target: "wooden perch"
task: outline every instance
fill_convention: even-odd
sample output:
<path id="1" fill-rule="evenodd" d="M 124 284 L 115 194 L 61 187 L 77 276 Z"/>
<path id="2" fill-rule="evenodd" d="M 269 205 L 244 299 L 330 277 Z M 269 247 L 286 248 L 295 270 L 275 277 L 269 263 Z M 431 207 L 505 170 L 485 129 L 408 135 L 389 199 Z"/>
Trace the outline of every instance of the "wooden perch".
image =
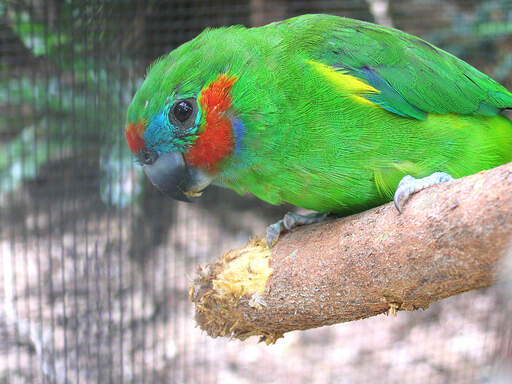
<path id="1" fill-rule="evenodd" d="M 211 337 L 226 336 L 242 339 L 259 334 L 267 343 L 271 343 L 288 331 L 305 329 L 364 318 L 379 314 L 427 307 L 430 303 L 462 292 L 487 286 L 495 282 L 500 258 L 509 244 L 512 232 L 512 163 L 494 169 L 429 188 L 412 196 L 400 215 L 391 203 L 348 217 L 319 224 L 302 227 L 282 236 L 275 247 L 269 250 L 263 239 L 254 239 L 247 246 L 227 253 L 213 265 L 198 269 L 198 275 L 190 289 L 190 297 L 196 306 L 196 321 Z"/>

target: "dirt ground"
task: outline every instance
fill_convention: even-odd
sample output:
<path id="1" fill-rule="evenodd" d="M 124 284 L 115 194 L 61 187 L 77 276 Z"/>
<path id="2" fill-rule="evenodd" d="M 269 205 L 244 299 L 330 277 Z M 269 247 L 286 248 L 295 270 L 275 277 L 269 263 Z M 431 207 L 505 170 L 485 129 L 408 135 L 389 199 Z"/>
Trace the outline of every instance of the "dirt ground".
<path id="1" fill-rule="evenodd" d="M 0 317 L 0 383 L 208 383 L 429 383 L 485 383 L 492 373 L 501 342 L 511 324 L 497 287 L 470 292 L 444 300 L 423 311 L 401 312 L 395 317 L 383 315 L 355 322 L 288 334 L 270 347 L 253 339 L 243 342 L 209 338 L 195 326 L 187 291 L 196 266 L 220 256 L 222 251 L 242 244 L 252 234 L 261 233 L 270 219 L 266 209 L 234 210 L 235 220 L 208 208 L 211 201 L 201 205 L 176 204 L 168 200 L 156 200 L 143 215 L 149 220 L 161 221 L 165 205 L 172 205 L 172 225 L 165 227 L 161 243 L 153 248 L 140 243 L 135 249 L 147 249 L 134 257 L 130 255 L 130 246 L 141 222 L 133 209 L 91 209 L 100 203 L 88 197 L 86 187 L 82 193 L 71 190 L 70 198 L 55 206 L 41 198 L 35 207 L 30 192 L 12 198 L 12 223 L 2 231 L 0 297 L 4 305 Z M 238 197 L 228 195 L 223 204 L 238 207 L 241 203 Z M 31 189 L 52 196 L 38 186 Z M 90 212 L 79 217 L 72 215 L 77 212 Z M 219 196 L 214 193 L 206 200 L 215 200 Z M 237 223 L 236 230 L 229 223 L 230 219 Z"/>

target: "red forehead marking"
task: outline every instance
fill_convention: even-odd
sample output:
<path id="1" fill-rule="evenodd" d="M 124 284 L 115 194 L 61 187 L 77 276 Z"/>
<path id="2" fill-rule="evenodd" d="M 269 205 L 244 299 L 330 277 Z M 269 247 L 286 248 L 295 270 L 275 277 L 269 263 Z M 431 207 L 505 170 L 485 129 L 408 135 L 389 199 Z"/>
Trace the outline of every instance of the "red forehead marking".
<path id="1" fill-rule="evenodd" d="M 201 92 L 199 100 L 202 110 L 205 114 L 204 127 L 203 131 L 198 137 L 195 143 L 185 156 L 188 163 L 193 166 L 200 167 L 209 171 L 216 171 L 218 163 L 232 152 L 234 144 L 233 130 L 232 121 L 225 113 L 230 107 L 232 103 L 232 98 L 229 92 L 236 81 L 238 77 L 230 77 L 224 74 L 221 74 Z"/>
<path id="2" fill-rule="evenodd" d="M 145 142 L 143 136 L 144 136 L 145 126 L 144 122 L 137 123 L 129 123 L 125 131 L 126 139 L 131 151 L 135 153 L 145 148 Z"/>

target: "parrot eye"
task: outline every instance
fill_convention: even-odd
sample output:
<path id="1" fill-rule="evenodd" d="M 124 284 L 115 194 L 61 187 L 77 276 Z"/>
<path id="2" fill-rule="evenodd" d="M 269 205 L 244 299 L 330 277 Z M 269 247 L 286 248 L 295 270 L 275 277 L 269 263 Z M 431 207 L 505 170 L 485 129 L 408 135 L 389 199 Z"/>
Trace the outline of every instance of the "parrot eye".
<path id="1" fill-rule="evenodd" d="M 188 128 L 192 126 L 195 121 L 196 111 L 197 107 L 194 98 L 189 98 L 187 99 L 177 100 L 171 108 L 169 112 L 169 121 L 177 127 L 182 128 Z"/>
<path id="2" fill-rule="evenodd" d="M 188 101 L 183 100 L 176 103 L 173 109 L 173 113 L 177 120 L 181 121 L 179 122 L 184 122 L 189 118 L 192 113 L 193 109 L 191 105 Z"/>
<path id="3" fill-rule="evenodd" d="M 140 163 L 146 165 L 150 165 L 154 163 L 158 157 L 158 155 L 155 151 L 151 150 L 142 150 L 137 153 L 137 157 Z"/>

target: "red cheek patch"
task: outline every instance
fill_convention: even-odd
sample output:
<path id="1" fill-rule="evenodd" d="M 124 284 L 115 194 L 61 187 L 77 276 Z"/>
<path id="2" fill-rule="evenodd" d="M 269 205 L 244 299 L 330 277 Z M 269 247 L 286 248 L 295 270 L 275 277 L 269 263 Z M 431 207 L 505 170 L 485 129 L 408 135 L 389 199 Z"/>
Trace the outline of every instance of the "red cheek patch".
<path id="1" fill-rule="evenodd" d="M 126 140 L 130 149 L 132 153 L 136 153 L 141 150 L 145 148 L 145 142 L 143 138 L 144 137 L 145 125 L 142 121 L 138 123 L 129 123 L 125 131 Z"/>
<path id="2" fill-rule="evenodd" d="M 233 125 L 231 120 L 225 113 L 232 104 L 232 98 L 229 92 L 238 77 L 230 77 L 224 74 L 221 74 L 201 92 L 199 99 L 201 107 L 205 114 L 204 130 L 198 137 L 195 143 L 185 156 L 188 163 L 193 166 L 200 167 L 208 171 L 215 172 L 218 168 L 218 163 L 225 158 L 233 151 L 234 143 Z"/>

